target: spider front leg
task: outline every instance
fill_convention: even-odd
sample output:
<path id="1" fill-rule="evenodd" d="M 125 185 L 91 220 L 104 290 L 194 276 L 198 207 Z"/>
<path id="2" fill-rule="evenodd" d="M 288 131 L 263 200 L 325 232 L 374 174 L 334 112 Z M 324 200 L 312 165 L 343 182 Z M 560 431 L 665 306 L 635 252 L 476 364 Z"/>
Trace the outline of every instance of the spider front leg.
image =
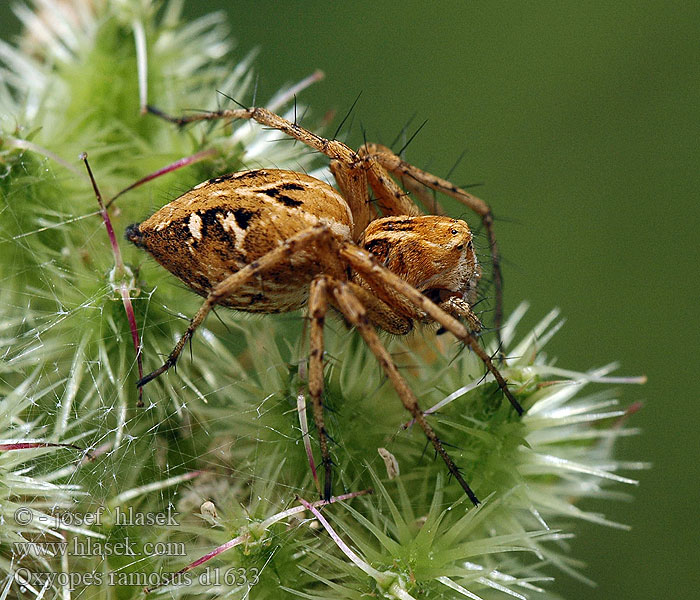
<path id="1" fill-rule="evenodd" d="M 427 421 L 412 390 L 399 372 L 390 355 L 384 348 L 369 320 L 391 327 L 396 325 L 397 316 L 381 303 L 376 301 L 359 286 L 350 282 L 340 281 L 322 274 L 312 281 L 308 304 L 310 323 L 309 391 L 313 405 L 314 419 L 318 433 L 325 479 L 323 497 L 326 501 L 331 498 L 332 490 L 332 462 L 328 448 L 328 440 L 324 421 L 322 396 L 324 387 L 323 366 L 323 352 L 324 346 L 323 327 L 328 306 L 329 292 L 333 304 L 344 316 L 350 324 L 356 327 L 390 380 L 404 406 L 411 414 L 446 464 L 450 472 L 458 481 L 471 501 L 478 506 L 479 501 Z M 369 311 L 358 297 L 370 300 Z M 407 331 L 397 328 L 396 333 Z M 409 326 L 407 320 L 403 327 Z"/>
<path id="2" fill-rule="evenodd" d="M 341 313 L 345 314 L 335 297 L 335 290 L 341 283 L 326 275 L 320 275 L 313 280 L 310 289 L 308 307 L 310 322 L 309 391 L 312 402 L 314 419 L 318 434 L 324 472 L 324 486 L 323 499 L 329 500 L 332 493 L 332 461 L 328 447 L 328 438 L 325 426 L 322 395 L 324 387 L 323 366 L 324 338 L 323 329 L 328 306 L 329 296 L 332 289 L 334 295 L 331 299 L 332 303 Z M 361 287 L 351 282 L 344 282 L 343 285 L 361 306 L 372 322 L 378 324 L 383 330 L 402 336 L 411 330 L 411 322 L 393 312 L 384 304 Z"/>
<path id="3" fill-rule="evenodd" d="M 381 286 L 398 293 L 441 325 L 470 347 L 481 360 L 494 377 L 502 391 L 518 414 L 522 415 L 525 411 L 509 389 L 506 381 L 489 356 L 476 339 L 465 326 L 400 277 L 382 265 L 369 253 L 354 244 L 344 243 L 340 251 L 342 256 L 359 272 L 365 277 Z"/>
<path id="4" fill-rule="evenodd" d="M 148 112 L 177 125 L 181 127 L 194 122 L 214 120 L 252 120 L 263 126 L 278 130 L 308 146 L 331 159 L 331 169 L 350 207 L 355 223 L 352 239 L 356 239 L 367 224 L 375 215 L 370 206 L 367 190 L 367 181 L 366 168 L 359 154 L 345 144 L 337 140 L 324 138 L 264 108 L 254 107 L 196 113 L 180 117 L 169 115 L 152 106 L 147 106 Z"/>
<path id="5" fill-rule="evenodd" d="M 356 327 L 372 352 L 376 357 L 385 373 L 391 382 L 403 404 L 423 430 L 425 434 L 446 464 L 450 472 L 460 484 L 474 505 L 479 505 L 479 500 L 461 474 L 457 466 L 446 451 L 432 428 L 428 423 L 418 403 L 417 399 L 406 381 L 401 375 L 388 352 L 383 346 L 369 320 L 367 312 L 362 304 L 352 292 L 349 285 L 344 282 L 336 282 L 332 289 L 333 296 L 336 305 L 348 321 Z"/>
<path id="6" fill-rule="evenodd" d="M 283 244 L 268 252 L 236 272 L 230 275 L 213 287 L 202 305 L 191 321 L 188 327 L 162 366 L 138 381 L 136 386 L 141 387 L 161 375 L 175 365 L 185 345 L 204 320 L 213 307 L 263 271 L 285 259 L 302 248 L 330 235 L 330 231 L 327 225 L 318 225 L 302 231 L 291 237 Z M 129 240 L 137 244 L 140 233 L 136 228 L 129 228 L 126 233 Z"/>

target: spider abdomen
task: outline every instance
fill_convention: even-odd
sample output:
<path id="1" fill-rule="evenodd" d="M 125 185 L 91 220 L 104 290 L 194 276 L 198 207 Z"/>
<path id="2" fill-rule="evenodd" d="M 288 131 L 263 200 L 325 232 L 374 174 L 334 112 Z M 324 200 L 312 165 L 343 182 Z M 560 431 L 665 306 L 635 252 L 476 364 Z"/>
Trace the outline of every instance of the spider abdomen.
<path id="1" fill-rule="evenodd" d="M 147 251 L 164 267 L 197 293 L 205 297 L 215 285 L 284 242 L 297 233 L 319 224 L 326 224 L 338 239 L 349 239 L 353 226 L 353 218 L 348 205 L 339 193 L 329 185 L 308 175 L 289 171 L 268 169 L 245 171 L 218 177 L 202 183 L 163 207 L 143 222 L 129 226 L 126 231 L 126 239 Z M 275 265 L 222 301 L 222 305 L 253 312 L 283 312 L 300 308 L 307 302 L 309 282 L 321 269 L 315 248 L 310 247 Z"/>

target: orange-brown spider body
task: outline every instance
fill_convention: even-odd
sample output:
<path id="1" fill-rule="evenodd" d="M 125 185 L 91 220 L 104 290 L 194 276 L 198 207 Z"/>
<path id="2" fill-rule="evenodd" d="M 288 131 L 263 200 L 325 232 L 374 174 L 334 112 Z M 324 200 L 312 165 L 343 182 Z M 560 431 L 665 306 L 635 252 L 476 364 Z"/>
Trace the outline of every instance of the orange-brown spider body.
<path id="1" fill-rule="evenodd" d="M 160 209 L 145 221 L 127 228 L 126 239 L 147 251 L 165 268 L 205 298 L 217 284 L 294 236 L 315 226 L 326 225 L 329 231 L 329 239 L 321 239 L 260 272 L 257 277 L 240 286 L 234 293 L 221 299 L 219 304 L 247 312 L 278 313 L 299 309 L 307 305 L 310 283 L 316 275 L 324 274 L 346 281 L 349 274 L 328 247 L 329 242 L 338 247 L 345 242 L 352 242 L 353 215 L 346 201 L 334 188 L 315 178 L 293 171 L 261 169 L 220 176 L 202 183 Z M 464 221 L 440 216 L 392 217 L 373 220 L 356 241 L 388 268 L 414 287 L 438 302 L 474 294 L 479 275 L 469 227 Z M 397 317 L 390 322 L 370 310 L 372 324 L 393 333 L 404 334 L 411 330 L 413 320 L 430 321 L 426 313 L 406 303 L 396 302 L 396 294 L 380 286 L 374 286 L 360 275 L 351 271 L 349 279 L 378 296 L 374 308 L 385 302 L 382 312 L 387 313 L 394 304 Z"/>
<path id="2" fill-rule="evenodd" d="M 472 235 L 466 222 L 444 216 L 422 215 L 420 209 L 397 184 L 394 177 L 411 179 L 407 184 L 428 209 L 426 188 L 438 190 L 464 203 L 480 215 L 490 242 L 498 309 L 500 315 L 500 274 L 491 212 L 487 204 L 445 180 L 410 165 L 383 146 L 366 144 L 357 152 L 337 140 L 327 140 L 263 108 L 240 109 L 173 118 L 151 107 L 150 111 L 180 125 L 209 118 L 248 119 L 283 132 L 331 158 L 330 168 L 341 191 L 305 174 L 273 169 L 252 170 L 218 177 L 202 183 L 159 210 L 145 222 L 127 227 L 126 238 L 151 253 L 163 266 L 206 299 L 164 364 L 138 382 L 140 387 L 174 366 L 186 343 L 216 304 L 252 312 L 283 312 L 307 306 L 310 320 L 309 388 L 325 471 L 324 498 L 330 498 L 332 467 L 323 417 L 323 323 L 329 305 L 337 309 L 365 340 L 404 404 L 474 504 L 479 502 L 422 413 L 415 396 L 375 332 L 373 325 L 393 334 L 408 334 L 415 321 L 436 323 L 454 334 L 477 354 L 517 412 L 523 412 L 499 370 L 472 334 L 482 327 L 472 308 L 481 272 L 473 248 Z M 376 206 L 370 201 L 369 187 L 376 197 Z"/>

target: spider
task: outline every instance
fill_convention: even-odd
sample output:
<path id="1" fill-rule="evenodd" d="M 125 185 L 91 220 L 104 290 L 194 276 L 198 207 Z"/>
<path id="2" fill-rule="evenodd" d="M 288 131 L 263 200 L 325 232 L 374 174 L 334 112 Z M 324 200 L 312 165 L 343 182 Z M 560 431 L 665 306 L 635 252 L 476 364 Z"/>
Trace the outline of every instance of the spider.
<path id="1" fill-rule="evenodd" d="M 404 404 L 475 506 L 479 501 L 420 410 L 418 401 L 376 333 L 375 327 L 395 335 L 406 335 L 416 322 L 435 322 L 469 346 L 482 361 L 519 415 L 524 412 L 490 357 L 475 339 L 482 325 L 472 310 L 481 273 L 468 224 L 443 215 L 424 215 L 391 176 L 404 178 L 419 193 L 429 187 L 459 200 L 480 215 L 489 238 L 495 270 L 498 321 L 501 313 L 501 283 L 491 210 L 487 204 L 449 182 L 408 164 L 384 146 L 366 143 L 357 152 L 341 142 L 319 136 L 263 108 L 244 108 L 172 117 L 151 106 L 148 111 L 180 126 L 196 121 L 219 119 L 249 119 L 280 131 L 326 155 L 340 191 L 308 175 L 287 170 L 257 169 L 219 176 L 202 183 L 158 210 L 149 219 L 126 228 L 126 239 L 146 251 L 205 300 L 163 365 L 137 382 L 139 388 L 174 366 L 188 340 L 216 305 L 257 313 L 279 313 L 307 307 L 310 320 L 310 347 L 308 385 L 324 468 L 323 498 L 330 499 L 332 490 L 332 467 L 323 415 L 324 320 L 330 304 L 360 333 Z M 380 211 L 370 202 L 369 189 L 374 193 Z"/>

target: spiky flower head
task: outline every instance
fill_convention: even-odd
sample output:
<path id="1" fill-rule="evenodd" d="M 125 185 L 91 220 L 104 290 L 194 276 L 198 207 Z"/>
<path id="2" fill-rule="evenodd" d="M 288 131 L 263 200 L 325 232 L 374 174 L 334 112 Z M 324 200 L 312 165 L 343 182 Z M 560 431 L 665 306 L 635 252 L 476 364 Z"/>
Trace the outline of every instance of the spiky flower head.
<path id="1" fill-rule="evenodd" d="M 18 48 L 0 42 L 0 266 L 4 275 L 0 319 L 4 323 L 2 393 L 2 438 L 16 444 L 0 454 L 1 511 L 0 530 L 8 595 L 65 596 L 71 585 L 91 597 L 140 596 L 145 586 L 155 595 L 190 596 L 345 598 L 442 598 L 551 597 L 549 579 L 563 573 L 583 578 L 566 544 L 578 519 L 610 525 L 603 516 L 578 508 L 582 497 L 618 497 L 606 485 L 635 483 L 618 472 L 643 466 L 614 460 L 613 441 L 632 432 L 611 392 L 582 390 L 609 381 L 606 368 L 580 374 L 554 367 L 541 349 L 557 328 L 553 312 L 517 345 L 514 332 L 523 310 L 512 315 L 501 335 L 510 358 L 503 370 L 528 413 L 521 419 L 512 412 L 478 359 L 448 338 L 428 332 L 386 341 L 442 439 L 483 502 L 475 508 L 434 461 L 363 341 L 336 319 L 327 324 L 326 405 L 338 486 L 347 492 L 325 507 L 311 501 L 318 495 L 307 456 L 318 457 L 313 428 L 305 418 L 305 330 L 300 314 L 253 318 L 227 313 L 224 325 L 211 318 L 178 371 L 151 384 L 139 409 L 135 387 L 141 357 L 150 369 L 168 352 L 199 302 L 135 249 L 120 247 L 123 228 L 206 178 L 243 167 L 324 168 L 301 144 L 275 143 L 281 136 L 249 123 L 196 127 L 183 132 L 141 112 L 147 102 L 173 112 L 189 107 L 213 108 L 234 98 L 251 103 L 254 90 L 250 54 L 234 64 L 225 19 L 219 13 L 186 23 L 180 15 L 181 2 L 39 0 L 16 10 L 26 29 Z M 14 504 L 30 495 L 40 503 L 70 507 L 71 514 L 100 514 L 96 523 L 56 530 L 70 549 L 37 561 L 6 546 L 30 536 L 6 516 Z M 101 212 L 77 154 L 87 151 L 105 202 L 131 183 L 182 158 L 189 164 L 121 197 Z M 294 116 L 294 96 L 318 74 L 268 100 L 268 107 Z M 22 568 L 77 576 L 71 583 L 56 577 L 28 587 L 16 570 Z M 90 450 L 61 460 L 59 443 Z M 167 523 L 138 521 L 138 515 L 169 515 Z M 101 542 L 103 552 L 84 552 L 87 538 Z M 19 455 L 22 438 L 35 444 L 30 455 Z M 48 532 L 31 531 L 33 542 L 46 543 Z"/>

